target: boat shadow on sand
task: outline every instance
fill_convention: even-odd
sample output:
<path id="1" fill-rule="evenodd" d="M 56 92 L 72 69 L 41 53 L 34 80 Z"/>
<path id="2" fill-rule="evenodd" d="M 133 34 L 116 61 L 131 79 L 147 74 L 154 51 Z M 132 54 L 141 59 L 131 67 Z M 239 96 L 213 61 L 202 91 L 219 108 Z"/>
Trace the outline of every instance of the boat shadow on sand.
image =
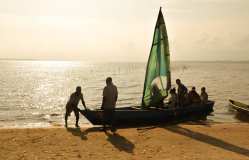
<path id="1" fill-rule="evenodd" d="M 174 123 L 163 124 L 165 125 L 160 125 L 145 127 L 137 128 L 138 132 L 142 133 L 150 130 L 156 128 L 162 128 L 167 130 L 168 131 L 185 136 L 201 142 L 206 143 L 213 146 L 218 147 L 222 149 L 236 153 L 244 156 L 249 157 L 249 149 L 244 148 L 227 142 L 223 140 L 198 132 L 179 126 L 179 122 L 172 122 Z M 203 121 L 188 121 L 190 122 L 186 122 L 183 124 L 194 125 L 201 125 L 206 127 L 210 127 L 211 126 L 210 123 Z"/>
<path id="2" fill-rule="evenodd" d="M 108 132 L 104 132 L 107 137 L 107 141 L 108 141 L 116 148 L 120 151 L 124 151 L 128 153 L 133 153 L 135 146 L 133 143 L 123 136 L 117 133 L 116 134 L 112 134 Z M 101 127 L 92 127 L 94 128 L 90 128 L 83 130 L 79 128 L 67 128 L 68 133 L 69 132 L 71 132 L 72 135 L 77 136 L 81 138 L 81 140 L 87 140 L 87 134 L 93 132 L 100 132 Z"/>
<path id="3" fill-rule="evenodd" d="M 223 140 L 219 139 L 215 137 L 210 136 L 199 132 L 193 131 L 189 129 L 176 125 L 172 126 L 167 126 L 161 127 L 169 131 L 185 136 L 201 142 L 206 143 L 213 146 L 218 147 L 222 149 L 236 153 L 242 155 L 249 157 L 249 150 L 245 148 L 240 147 L 230 143 L 226 142 Z"/>

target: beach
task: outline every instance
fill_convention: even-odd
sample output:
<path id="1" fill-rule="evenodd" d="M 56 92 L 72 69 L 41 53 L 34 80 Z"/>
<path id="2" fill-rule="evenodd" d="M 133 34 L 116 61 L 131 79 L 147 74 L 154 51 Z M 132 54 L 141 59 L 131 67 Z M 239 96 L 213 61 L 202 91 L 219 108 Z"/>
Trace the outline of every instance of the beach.
<path id="1" fill-rule="evenodd" d="M 182 124 L 167 125 L 136 128 L 128 128 L 118 129 L 116 136 L 109 132 L 101 132 L 98 127 L 94 127 L 68 128 L 59 127 L 37 128 L 0 129 L 0 159 L 20 160 L 53 159 L 84 159 L 105 160 L 113 159 L 128 160 L 126 159 L 135 160 L 151 159 L 158 160 L 162 159 L 167 160 L 216 160 L 224 159 L 235 160 L 244 160 L 249 159 L 249 127 L 248 123 L 225 123 L 190 122 Z"/>

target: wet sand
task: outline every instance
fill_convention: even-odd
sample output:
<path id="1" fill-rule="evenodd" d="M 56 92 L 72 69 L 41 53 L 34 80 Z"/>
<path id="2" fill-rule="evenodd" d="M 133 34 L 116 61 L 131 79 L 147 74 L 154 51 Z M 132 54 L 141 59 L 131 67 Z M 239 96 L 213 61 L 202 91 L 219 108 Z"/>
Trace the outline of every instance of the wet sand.
<path id="1" fill-rule="evenodd" d="M 223 159 L 236 160 L 249 160 L 249 123 L 202 124 L 197 123 L 188 123 L 179 125 L 156 126 L 139 128 L 119 129 L 116 136 L 110 133 L 99 132 L 99 128 L 83 128 L 79 129 L 71 128 L 50 128 L 16 129 L 0 129 L 0 159 L 26 160 L 47 159 L 82 159 L 105 160 L 113 159 L 128 160 L 142 160 L 146 159 L 161 160 L 219 160 Z"/>

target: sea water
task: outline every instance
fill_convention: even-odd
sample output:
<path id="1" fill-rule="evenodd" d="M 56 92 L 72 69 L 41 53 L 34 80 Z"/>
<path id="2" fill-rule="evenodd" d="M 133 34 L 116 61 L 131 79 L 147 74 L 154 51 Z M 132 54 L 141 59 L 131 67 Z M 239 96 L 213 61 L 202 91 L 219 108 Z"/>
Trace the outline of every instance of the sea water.
<path id="1" fill-rule="evenodd" d="M 88 108 L 100 108 L 102 100 L 102 92 L 105 85 L 105 81 L 106 77 L 111 76 L 114 83 L 118 88 L 119 95 L 117 105 L 119 107 L 140 105 L 143 89 L 146 66 L 146 63 L 123 62 L 121 63 L 87 62 L 81 61 L 28 61 L 0 60 L 0 127 L 36 127 L 59 126 L 64 126 L 64 121 L 65 105 L 71 93 L 75 91 L 76 86 L 81 86 L 85 101 Z M 171 62 L 172 81 L 172 85 L 175 86 L 175 79 L 180 78 L 185 85 L 190 89 L 194 85 L 199 93 L 201 87 L 205 86 L 211 100 L 215 101 L 214 111 L 213 116 L 209 116 L 208 119 L 215 122 L 238 122 L 239 120 L 235 118 L 235 113 L 230 110 L 228 106 L 228 99 L 234 99 L 249 104 L 249 62 Z M 82 116 L 80 116 L 80 124 L 82 125 L 90 123 Z M 70 125 L 74 124 L 75 118 L 72 112 L 69 121 Z M 79 108 L 84 108 L 80 103 Z"/>

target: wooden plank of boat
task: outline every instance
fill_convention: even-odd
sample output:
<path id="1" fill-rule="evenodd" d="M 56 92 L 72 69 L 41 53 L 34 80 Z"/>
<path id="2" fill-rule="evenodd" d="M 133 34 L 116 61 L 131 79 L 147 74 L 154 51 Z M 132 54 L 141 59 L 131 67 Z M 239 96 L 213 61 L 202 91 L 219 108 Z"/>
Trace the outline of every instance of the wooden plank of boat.
<path id="1" fill-rule="evenodd" d="M 205 117 L 212 112 L 213 112 L 213 108 L 214 102 L 210 101 L 206 104 L 193 104 L 185 107 L 179 108 L 173 108 L 159 109 L 155 108 L 147 109 L 143 109 L 132 107 L 127 107 L 117 108 L 115 111 L 115 124 L 118 125 L 132 125 L 136 124 L 137 125 L 158 124 L 164 122 L 168 122 L 176 120 L 188 120 L 193 118 L 198 119 Z M 81 114 L 82 114 L 94 125 L 101 125 L 103 121 L 103 110 L 98 109 L 96 110 L 80 110 Z"/>
<path id="2" fill-rule="evenodd" d="M 233 100 L 230 99 L 229 102 L 230 102 L 230 106 L 234 109 L 241 113 L 244 113 L 249 115 L 249 105 L 244 104 L 240 102 Z"/>

